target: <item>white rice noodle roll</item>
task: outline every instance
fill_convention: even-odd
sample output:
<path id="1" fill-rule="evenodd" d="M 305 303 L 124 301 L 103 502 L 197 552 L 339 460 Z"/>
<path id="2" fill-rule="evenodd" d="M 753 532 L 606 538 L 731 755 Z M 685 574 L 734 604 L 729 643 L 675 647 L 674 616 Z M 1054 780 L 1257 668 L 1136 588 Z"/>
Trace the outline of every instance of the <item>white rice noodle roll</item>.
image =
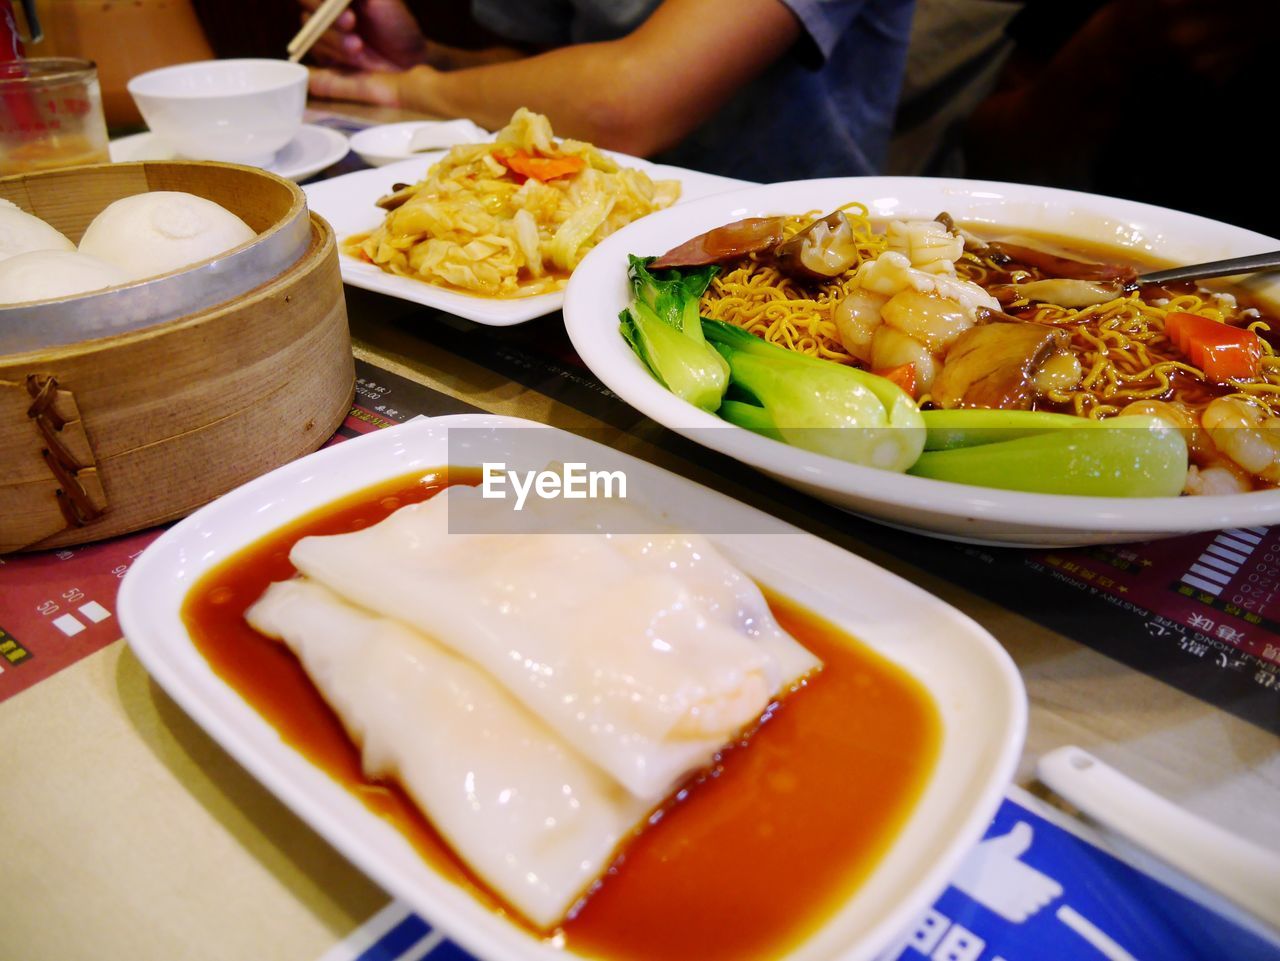
<path id="1" fill-rule="evenodd" d="M 404 507 L 377 525 L 350 534 L 303 538 L 289 555 L 298 569 L 360 605 L 407 623 L 480 666 L 584 756 L 604 769 L 638 797 L 655 804 L 761 713 L 773 697 L 820 664 L 777 625 L 759 589 L 701 536 L 680 534 L 627 534 L 579 533 L 450 534 L 450 501 L 467 497 L 460 509 L 509 513 L 507 502 L 483 500 L 477 489 L 454 487 L 423 503 Z M 536 521 L 549 502 L 530 496 L 521 516 Z"/>
<path id="2" fill-rule="evenodd" d="M 606 868 L 616 848 L 648 810 L 594 765 L 588 764 L 484 674 L 419 633 L 348 604 L 313 581 L 298 579 L 272 585 L 247 613 L 248 620 L 259 632 L 285 641 L 359 747 L 366 775 L 399 782 L 455 850 L 493 889 L 535 924 L 548 929 L 562 918 L 587 886 Z"/>

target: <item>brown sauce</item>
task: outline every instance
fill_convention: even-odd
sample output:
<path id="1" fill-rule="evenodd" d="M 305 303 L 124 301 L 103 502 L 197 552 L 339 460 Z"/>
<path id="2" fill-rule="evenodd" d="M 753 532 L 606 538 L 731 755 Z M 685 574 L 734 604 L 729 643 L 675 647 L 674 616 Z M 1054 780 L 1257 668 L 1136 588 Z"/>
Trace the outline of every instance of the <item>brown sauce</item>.
<path id="1" fill-rule="evenodd" d="M 762 723 L 668 801 L 646 829 L 626 843 L 600 883 L 553 936 L 571 950 L 619 961 L 717 961 L 778 955 L 813 931 L 864 880 L 893 841 L 933 768 L 940 738 L 938 711 L 926 691 L 908 675 L 808 611 L 771 594 L 768 601 L 782 626 L 824 661 L 823 671 L 767 711 Z M 400 506 L 429 498 L 450 483 L 476 483 L 477 471 L 456 471 L 393 480 L 337 501 L 256 542 L 202 577 L 185 600 L 182 614 L 196 645 L 220 677 L 245 697 L 290 744 L 400 830 L 429 863 L 498 912 L 522 922 L 466 868 L 398 786 L 364 778 L 357 749 L 287 647 L 256 634 L 244 621 L 243 612 L 271 582 L 294 575 L 287 551 L 301 536 L 346 532 L 375 524 Z"/>

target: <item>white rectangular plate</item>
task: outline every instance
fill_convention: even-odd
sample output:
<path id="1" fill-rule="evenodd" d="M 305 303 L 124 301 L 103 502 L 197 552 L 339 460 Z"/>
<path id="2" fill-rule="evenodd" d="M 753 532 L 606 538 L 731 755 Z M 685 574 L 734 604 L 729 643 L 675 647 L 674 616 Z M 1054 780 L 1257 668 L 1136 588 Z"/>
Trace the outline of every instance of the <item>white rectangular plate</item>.
<path id="1" fill-rule="evenodd" d="M 184 597 L 201 575 L 230 555 L 307 512 L 380 481 L 447 464 L 451 429 L 492 430 L 502 444 L 521 427 L 548 432 L 547 449 L 561 459 L 625 468 L 631 490 L 662 489 L 667 522 L 692 528 L 698 518 L 715 517 L 720 528 L 755 532 L 711 536 L 713 541 L 755 580 L 834 623 L 914 676 L 932 694 L 942 722 L 938 761 L 917 803 L 882 861 L 833 916 L 785 958 L 789 961 L 870 959 L 904 933 L 942 890 L 967 850 L 980 838 L 1005 789 L 1020 753 L 1026 722 L 1025 694 L 1019 675 L 1004 650 L 977 624 L 930 594 L 850 553 L 699 485 L 590 441 L 526 421 L 486 415 L 462 415 L 410 422 L 322 450 L 257 479 L 207 506 L 164 533 L 132 566 L 119 593 L 119 614 L 128 642 L 154 678 L 209 734 L 285 803 L 369 876 L 485 961 L 564 960 L 566 953 L 492 913 L 432 869 L 396 830 L 284 742 L 256 710 L 214 674 L 189 637 L 179 614 Z"/>
<path id="2" fill-rule="evenodd" d="M 394 274 L 340 252 L 340 269 L 344 283 L 434 308 L 490 326 L 511 326 L 560 310 L 564 291 L 514 299 L 501 299 L 468 294 Z M 434 151 L 415 158 L 310 184 L 304 187 L 310 209 L 330 222 L 340 243 L 350 236 L 375 229 L 384 220 L 386 212 L 376 206 L 377 199 L 391 192 L 395 183 L 416 183 L 424 178 L 430 166 L 443 157 L 447 151 Z M 682 186 L 680 203 L 745 186 L 747 182 L 655 163 L 621 154 L 609 153 L 623 166 L 638 168 L 655 180 L 678 179 Z"/>

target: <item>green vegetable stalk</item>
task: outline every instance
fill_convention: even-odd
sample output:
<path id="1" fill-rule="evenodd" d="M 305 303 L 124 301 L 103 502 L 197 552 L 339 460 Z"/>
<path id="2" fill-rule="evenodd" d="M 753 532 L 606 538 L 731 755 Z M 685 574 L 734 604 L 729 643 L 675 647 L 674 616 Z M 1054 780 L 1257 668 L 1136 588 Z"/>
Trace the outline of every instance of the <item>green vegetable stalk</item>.
<path id="1" fill-rule="evenodd" d="M 706 337 L 729 363 L 732 396 L 718 409 L 721 417 L 732 423 L 796 446 L 855 463 L 895 471 L 904 471 L 918 458 L 925 440 L 924 422 L 914 400 L 892 382 L 864 371 L 774 346 L 734 325 L 703 318 L 702 325 Z"/>
<path id="2" fill-rule="evenodd" d="M 717 411 L 728 385 L 729 369 L 723 358 L 704 338 L 698 308 L 699 300 L 718 268 L 713 266 L 681 271 L 674 270 L 652 273 L 646 267 L 653 258 L 640 258 L 632 255 L 628 272 L 633 292 L 633 301 L 619 316 L 622 334 L 655 378 L 677 396 L 709 412 Z"/>
<path id="3" fill-rule="evenodd" d="M 929 430 L 925 451 L 908 472 L 914 475 L 972 485 L 1040 493 L 1117 497 L 1174 497 L 1182 493 L 1188 467 L 1187 443 L 1179 429 L 1155 417 L 1123 416 L 1100 421 L 1042 412 L 985 410 L 927 411 L 922 417 Z"/>

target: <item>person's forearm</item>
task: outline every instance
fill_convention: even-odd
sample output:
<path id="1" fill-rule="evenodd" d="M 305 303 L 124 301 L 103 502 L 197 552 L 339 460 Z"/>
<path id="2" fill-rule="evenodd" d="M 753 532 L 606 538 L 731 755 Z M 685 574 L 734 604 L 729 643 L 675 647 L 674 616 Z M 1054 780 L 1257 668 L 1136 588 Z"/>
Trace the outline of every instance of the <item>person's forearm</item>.
<path id="1" fill-rule="evenodd" d="M 400 105 L 429 114 L 469 118 L 492 129 L 503 126 L 520 105 L 549 115 L 558 134 L 587 140 L 604 147 L 638 155 L 652 154 L 676 143 L 707 118 L 748 81 L 784 53 L 799 34 L 799 24 L 778 0 L 734 0 L 726 5 L 695 0 L 668 0 L 644 26 L 622 40 L 566 47 L 522 59 L 452 71 L 421 68 L 408 71 L 399 80 Z"/>
<path id="2" fill-rule="evenodd" d="M 433 41 L 427 40 L 423 59 L 426 64 L 439 70 L 450 71 L 512 61 L 529 56 L 528 51 L 508 46 L 493 46 L 477 49 L 458 48 Z"/>

